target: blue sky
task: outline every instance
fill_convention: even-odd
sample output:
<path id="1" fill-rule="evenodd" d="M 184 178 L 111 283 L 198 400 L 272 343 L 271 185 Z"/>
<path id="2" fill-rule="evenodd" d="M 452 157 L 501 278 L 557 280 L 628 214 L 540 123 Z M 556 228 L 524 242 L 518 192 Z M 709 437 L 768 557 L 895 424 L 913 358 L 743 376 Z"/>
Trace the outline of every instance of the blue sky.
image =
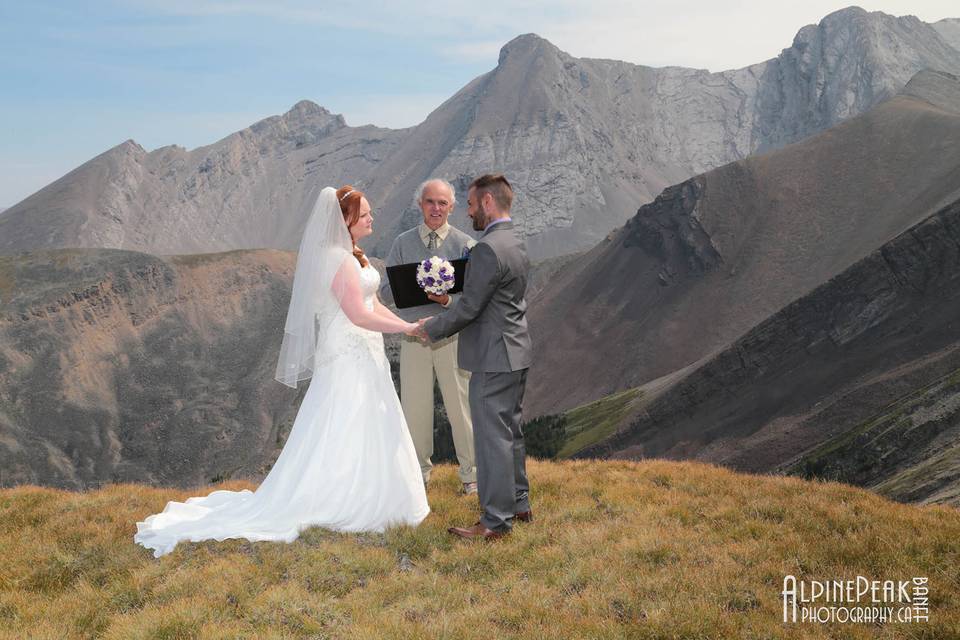
<path id="1" fill-rule="evenodd" d="M 847 4 L 817 0 L 785 3 L 719 0 L 590 0 L 571 0 L 471 3 L 460 7 L 435 1 L 330 3 L 301 0 L 150 0 L 70 2 L 0 0 L 0 205 L 12 205 L 97 154 L 131 137 L 149 150 L 170 143 L 192 148 L 213 142 L 260 119 L 284 112 L 300 99 L 309 99 L 345 116 L 350 125 L 413 126 L 472 78 L 495 67 L 499 48 L 516 35 L 534 31 L 575 56 L 615 58 L 653 66 L 677 65 L 720 70 L 745 66 L 774 56 L 789 45 L 796 30 Z M 955 1 L 890 1 L 859 3 L 865 8 L 899 15 L 914 14 L 927 21 L 960 16 Z"/>

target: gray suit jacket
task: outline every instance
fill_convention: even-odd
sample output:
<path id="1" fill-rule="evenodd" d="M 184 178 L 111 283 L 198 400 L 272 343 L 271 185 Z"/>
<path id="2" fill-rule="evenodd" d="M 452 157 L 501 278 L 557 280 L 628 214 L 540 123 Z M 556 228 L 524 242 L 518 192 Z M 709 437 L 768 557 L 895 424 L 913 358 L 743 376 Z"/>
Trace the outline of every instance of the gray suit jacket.
<path id="1" fill-rule="evenodd" d="M 491 226 L 471 250 L 465 275 L 464 289 L 460 299 L 446 310 L 426 323 L 424 329 L 431 340 L 436 341 L 459 332 L 458 360 L 460 368 L 473 372 L 506 372 L 527 369 L 531 366 L 532 346 L 527 326 L 525 294 L 530 264 L 524 243 L 514 235 L 512 222 L 504 222 Z"/>

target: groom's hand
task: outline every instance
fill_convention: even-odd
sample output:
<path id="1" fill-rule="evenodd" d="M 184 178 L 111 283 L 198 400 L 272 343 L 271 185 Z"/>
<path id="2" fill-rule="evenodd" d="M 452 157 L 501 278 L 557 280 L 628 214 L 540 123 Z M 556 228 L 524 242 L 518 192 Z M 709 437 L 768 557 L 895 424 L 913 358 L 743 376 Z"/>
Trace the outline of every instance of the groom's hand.
<path id="1" fill-rule="evenodd" d="M 414 336 L 419 339 L 421 343 L 426 344 L 430 343 L 430 339 L 424 328 L 425 323 L 433 317 L 428 317 L 418 320 L 417 324 L 418 326 L 414 332 Z"/>
<path id="2" fill-rule="evenodd" d="M 448 294 L 436 295 L 427 293 L 428 299 L 445 307 L 449 304 L 450 300 L 450 296 Z"/>

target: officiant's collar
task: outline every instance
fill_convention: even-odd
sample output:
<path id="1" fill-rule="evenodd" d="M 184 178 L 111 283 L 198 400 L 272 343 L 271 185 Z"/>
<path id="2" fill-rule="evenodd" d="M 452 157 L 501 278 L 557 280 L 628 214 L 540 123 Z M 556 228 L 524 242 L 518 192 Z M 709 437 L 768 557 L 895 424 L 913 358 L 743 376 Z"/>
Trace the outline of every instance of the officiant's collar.
<path id="1" fill-rule="evenodd" d="M 442 243 L 446 238 L 450 230 L 450 225 L 446 221 L 443 225 L 435 230 L 439 238 L 439 243 Z M 425 224 L 421 222 L 418 226 L 419 234 L 425 245 L 429 240 L 429 235 L 432 230 Z"/>

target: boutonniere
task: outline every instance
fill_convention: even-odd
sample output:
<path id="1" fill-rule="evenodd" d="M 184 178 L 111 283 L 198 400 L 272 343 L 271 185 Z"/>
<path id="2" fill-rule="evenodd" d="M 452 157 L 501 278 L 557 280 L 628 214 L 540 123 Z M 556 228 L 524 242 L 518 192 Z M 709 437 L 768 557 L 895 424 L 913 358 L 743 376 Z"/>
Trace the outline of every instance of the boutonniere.
<path id="1" fill-rule="evenodd" d="M 472 247 L 468 246 L 464 248 L 460 259 L 469 260 Z"/>

